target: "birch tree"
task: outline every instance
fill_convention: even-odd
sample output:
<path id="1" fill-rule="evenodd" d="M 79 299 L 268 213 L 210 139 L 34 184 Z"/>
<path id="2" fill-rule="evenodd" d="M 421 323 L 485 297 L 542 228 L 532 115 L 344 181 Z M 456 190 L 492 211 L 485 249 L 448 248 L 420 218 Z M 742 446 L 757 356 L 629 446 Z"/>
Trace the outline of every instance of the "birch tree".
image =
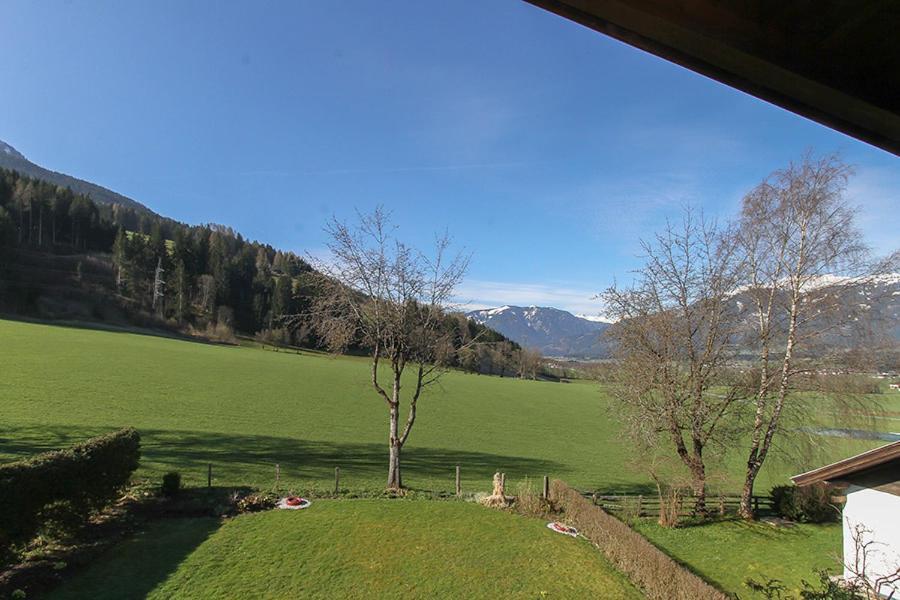
<path id="1" fill-rule="evenodd" d="M 753 349 L 755 366 L 752 383 L 752 422 L 740 508 L 741 517 L 753 519 L 752 500 L 754 484 L 787 415 L 792 411 L 810 412 L 805 395 L 795 392 L 795 381 L 811 371 L 812 365 L 801 357 L 826 340 L 826 335 L 860 318 L 854 306 L 841 301 L 855 290 L 870 283 L 879 270 L 869 262 L 868 251 L 854 222 L 856 211 L 843 196 L 853 169 L 834 156 L 819 158 L 807 155 L 802 160 L 774 173 L 744 197 L 736 236 L 745 261 L 743 293 L 751 299 L 749 346 Z"/>

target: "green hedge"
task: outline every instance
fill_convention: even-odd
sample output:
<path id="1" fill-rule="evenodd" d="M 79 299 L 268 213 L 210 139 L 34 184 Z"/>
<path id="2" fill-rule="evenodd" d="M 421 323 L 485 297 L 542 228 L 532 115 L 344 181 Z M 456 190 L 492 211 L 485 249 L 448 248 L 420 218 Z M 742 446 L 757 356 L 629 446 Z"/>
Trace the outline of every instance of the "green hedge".
<path id="1" fill-rule="evenodd" d="M 81 523 L 94 511 L 106 506 L 114 500 L 139 464 L 140 452 L 140 435 L 130 427 L 113 433 L 93 438 L 67 449 L 43 453 L 30 458 L 0 466 L 0 547 L 7 549 L 12 545 L 28 541 L 39 532 L 48 513 L 57 512 L 62 507 L 69 518 Z"/>
<path id="2" fill-rule="evenodd" d="M 578 528 L 580 533 L 600 549 L 607 558 L 652 600 L 728 600 L 728 596 L 686 569 L 626 524 L 584 498 L 580 493 L 557 479 L 551 483 L 551 502 L 563 512 L 565 520 Z M 711 548 L 711 552 L 728 550 Z"/>
<path id="3" fill-rule="evenodd" d="M 831 499 L 833 489 L 825 484 L 815 484 L 801 487 L 790 485 L 782 485 L 773 487 L 770 493 L 775 511 L 782 517 L 799 522 L 818 523 L 840 521 L 840 511 L 836 508 Z"/>

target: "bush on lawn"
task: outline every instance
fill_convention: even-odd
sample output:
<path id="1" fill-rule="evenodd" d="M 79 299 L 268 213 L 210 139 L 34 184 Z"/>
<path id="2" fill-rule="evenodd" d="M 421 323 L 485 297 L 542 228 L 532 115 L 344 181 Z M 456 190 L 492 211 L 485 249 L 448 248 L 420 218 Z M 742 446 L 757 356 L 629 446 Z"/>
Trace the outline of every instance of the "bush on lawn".
<path id="1" fill-rule="evenodd" d="M 824 484 L 816 484 L 802 487 L 790 485 L 775 486 L 770 493 L 775 511 L 784 518 L 799 522 L 816 523 L 830 522 L 839 520 L 840 514 L 831 501 L 832 489 Z"/>
<path id="2" fill-rule="evenodd" d="M 11 546 L 31 540 L 45 525 L 54 530 L 69 530 L 74 526 L 83 524 L 92 511 L 99 510 L 112 502 L 138 466 L 140 454 L 140 435 L 131 427 L 110 434 L 96 437 L 67 449 L 43 453 L 27 459 L 0 466 L 0 548 L 7 553 Z"/>
<path id="3" fill-rule="evenodd" d="M 727 600 L 729 597 L 680 565 L 627 525 L 584 498 L 580 493 L 559 480 L 554 480 L 551 487 L 551 500 L 555 506 L 563 511 L 566 519 L 603 552 L 606 557 L 650 598 L 656 600 Z"/>
<path id="4" fill-rule="evenodd" d="M 175 497 L 179 492 L 181 488 L 181 475 L 177 472 L 170 472 L 163 475 L 161 489 L 162 495 L 166 497 Z"/>

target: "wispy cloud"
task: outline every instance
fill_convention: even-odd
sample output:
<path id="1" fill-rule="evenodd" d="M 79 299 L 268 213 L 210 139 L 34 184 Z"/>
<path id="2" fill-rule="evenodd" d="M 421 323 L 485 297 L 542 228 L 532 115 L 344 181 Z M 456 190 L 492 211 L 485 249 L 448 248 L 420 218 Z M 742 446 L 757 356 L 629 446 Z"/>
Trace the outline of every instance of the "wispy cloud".
<path id="1" fill-rule="evenodd" d="M 523 162 L 485 162 L 481 163 L 474 163 L 435 165 L 371 167 L 342 167 L 322 169 L 305 169 L 289 170 L 271 169 L 249 170 L 238 172 L 244 176 L 310 176 L 360 174 L 385 174 L 411 172 L 453 171 L 513 168 L 529 166 L 533 166 L 533 163 Z"/>
<path id="2" fill-rule="evenodd" d="M 457 291 L 457 301 L 466 311 L 508 305 L 531 306 L 549 306 L 569 311 L 575 314 L 594 316 L 602 314 L 602 303 L 594 298 L 599 291 L 565 284 L 560 285 L 536 283 L 508 282 L 477 280 L 466 280 Z"/>

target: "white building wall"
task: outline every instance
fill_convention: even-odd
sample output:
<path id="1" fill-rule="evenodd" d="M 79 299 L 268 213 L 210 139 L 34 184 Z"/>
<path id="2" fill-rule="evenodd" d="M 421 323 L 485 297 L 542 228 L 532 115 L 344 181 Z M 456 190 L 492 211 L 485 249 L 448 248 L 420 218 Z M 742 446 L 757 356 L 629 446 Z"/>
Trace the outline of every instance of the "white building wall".
<path id="1" fill-rule="evenodd" d="M 845 493 L 847 498 L 843 513 L 843 541 L 844 573 L 845 577 L 851 577 L 857 554 L 854 540 L 856 525 L 860 524 L 868 530 L 865 534 L 864 541 L 875 541 L 869 547 L 866 564 L 866 573 L 870 581 L 895 571 L 900 565 L 900 496 L 868 488 L 850 485 Z M 896 582 L 891 589 L 882 589 L 881 592 L 887 596 L 893 590 L 896 596 L 900 597 L 900 582 Z"/>

